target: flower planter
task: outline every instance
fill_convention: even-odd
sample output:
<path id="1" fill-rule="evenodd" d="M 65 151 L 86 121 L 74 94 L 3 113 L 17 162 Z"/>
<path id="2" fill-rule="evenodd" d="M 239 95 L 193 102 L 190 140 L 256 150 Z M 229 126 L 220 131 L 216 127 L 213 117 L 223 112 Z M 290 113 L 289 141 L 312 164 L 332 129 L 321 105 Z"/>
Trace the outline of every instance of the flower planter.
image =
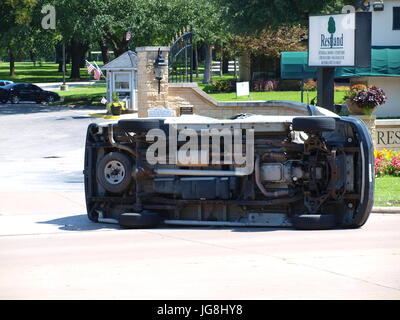
<path id="1" fill-rule="evenodd" d="M 357 115 L 372 115 L 372 113 L 376 110 L 378 106 L 371 108 L 364 107 L 360 107 L 357 103 L 354 102 L 349 99 L 347 99 L 346 102 L 346 104 L 350 113 L 350 114 Z"/>
<path id="2" fill-rule="evenodd" d="M 111 111 L 112 115 L 121 115 L 122 110 L 121 107 L 122 106 L 111 106 Z"/>
<path id="3" fill-rule="evenodd" d="M 112 114 L 113 115 L 121 115 L 123 111 L 124 109 L 125 111 L 125 103 L 123 102 L 112 102 L 114 103 L 109 103 L 107 106 L 108 112 Z"/>

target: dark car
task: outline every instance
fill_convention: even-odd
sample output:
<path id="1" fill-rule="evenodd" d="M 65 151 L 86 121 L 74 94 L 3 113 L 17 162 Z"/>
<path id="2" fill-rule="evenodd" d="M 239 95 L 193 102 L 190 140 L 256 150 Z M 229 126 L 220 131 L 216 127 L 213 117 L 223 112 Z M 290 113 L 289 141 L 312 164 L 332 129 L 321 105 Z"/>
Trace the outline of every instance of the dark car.
<path id="1" fill-rule="evenodd" d="M 7 80 L 0 80 L 0 87 L 3 87 L 10 84 L 14 83 L 13 81 Z"/>
<path id="2" fill-rule="evenodd" d="M 9 101 L 15 105 L 21 101 L 32 101 L 38 103 L 44 102 L 49 103 L 56 101 L 61 101 L 60 97 L 56 92 L 46 91 L 37 86 L 32 84 L 22 83 L 13 83 L 0 88 L 0 102 L 5 103 Z"/>
<path id="3" fill-rule="evenodd" d="M 114 222 L 126 227 L 151 227 L 160 223 L 199 226 L 291 226 L 302 229 L 357 228 L 362 226 L 367 220 L 372 208 L 374 187 L 373 160 L 373 147 L 370 135 L 364 123 L 356 118 L 339 116 L 323 108 L 286 101 L 271 101 L 271 109 L 292 110 L 300 116 L 255 115 L 247 114 L 224 120 L 192 115 L 173 118 L 124 119 L 114 123 L 90 124 L 87 132 L 84 175 L 87 211 L 90 220 L 98 222 Z M 244 148 L 246 157 L 242 158 Z"/>

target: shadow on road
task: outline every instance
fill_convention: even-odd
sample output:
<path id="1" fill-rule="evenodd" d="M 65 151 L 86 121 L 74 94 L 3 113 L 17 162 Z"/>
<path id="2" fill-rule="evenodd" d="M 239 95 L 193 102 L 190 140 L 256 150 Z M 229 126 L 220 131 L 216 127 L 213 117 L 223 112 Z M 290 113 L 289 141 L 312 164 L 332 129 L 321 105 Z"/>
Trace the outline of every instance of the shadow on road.
<path id="1" fill-rule="evenodd" d="M 114 224 L 102 223 L 96 223 L 89 220 L 86 214 L 80 214 L 82 215 L 77 215 L 64 217 L 50 220 L 46 221 L 36 222 L 42 224 L 48 224 L 55 225 L 59 226 L 59 230 L 72 231 L 87 231 L 107 229 L 122 229 L 119 225 Z"/>
<path id="2" fill-rule="evenodd" d="M 86 213 L 81 215 L 69 216 L 50 220 L 46 221 L 38 222 L 36 223 L 43 224 L 50 224 L 59 226 L 59 230 L 72 231 L 87 231 L 107 229 L 121 230 L 125 230 L 128 228 L 124 228 L 116 224 L 102 223 L 97 223 L 93 222 L 88 219 Z M 232 232 L 267 232 L 283 230 L 295 230 L 287 227 L 239 227 L 199 226 L 185 226 L 165 225 L 161 225 L 157 227 L 149 230 L 163 229 L 180 230 L 213 230 L 217 231 L 222 230 L 229 230 Z"/>
<path id="3" fill-rule="evenodd" d="M 289 227 L 240 227 L 218 226 L 181 226 L 165 225 L 161 228 L 185 230 L 213 230 L 217 231 L 222 230 L 229 230 L 232 232 L 267 232 L 284 230 L 286 231 L 290 230 L 294 230 L 293 228 Z"/>
<path id="4" fill-rule="evenodd" d="M 97 107 L 79 106 L 71 107 L 59 105 L 52 105 L 30 104 L 0 104 L 0 115 L 13 115 L 24 114 L 41 113 L 56 112 L 60 111 L 77 110 L 104 110 L 104 106 Z"/>

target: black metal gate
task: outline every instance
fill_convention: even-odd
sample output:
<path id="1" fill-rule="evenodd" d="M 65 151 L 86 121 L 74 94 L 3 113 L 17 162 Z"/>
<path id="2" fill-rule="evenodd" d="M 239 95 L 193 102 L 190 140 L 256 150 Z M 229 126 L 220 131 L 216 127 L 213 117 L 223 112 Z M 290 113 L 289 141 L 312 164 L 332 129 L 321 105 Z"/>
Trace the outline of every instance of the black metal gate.
<path id="1" fill-rule="evenodd" d="M 170 48 L 169 57 L 169 82 L 193 82 L 193 49 L 192 42 L 193 32 L 191 29 L 188 31 L 184 31 L 172 44 Z"/>

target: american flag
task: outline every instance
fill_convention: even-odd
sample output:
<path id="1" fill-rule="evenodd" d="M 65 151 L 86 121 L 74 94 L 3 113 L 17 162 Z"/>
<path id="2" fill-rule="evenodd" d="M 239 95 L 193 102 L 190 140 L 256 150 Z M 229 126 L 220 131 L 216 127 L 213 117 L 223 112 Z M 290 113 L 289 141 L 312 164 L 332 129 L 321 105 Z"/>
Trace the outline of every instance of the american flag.
<path id="1" fill-rule="evenodd" d="M 91 63 L 86 60 L 86 64 L 89 75 L 94 69 L 95 71 L 95 68 Z"/>
<path id="2" fill-rule="evenodd" d="M 100 80 L 101 78 L 101 74 L 102 74 L 100 70 L 95 68 L 94 69 L 94 79 L 96 80 Z"/>
<path id="3" fill-rule="evenodd" d="M 94 77 L 96 80 L 100 80 L 102 75 L 103 76 L 104 76 L 100 68 L 95 61 L 93 62 L 95 67 L 94 73 Z"/>

